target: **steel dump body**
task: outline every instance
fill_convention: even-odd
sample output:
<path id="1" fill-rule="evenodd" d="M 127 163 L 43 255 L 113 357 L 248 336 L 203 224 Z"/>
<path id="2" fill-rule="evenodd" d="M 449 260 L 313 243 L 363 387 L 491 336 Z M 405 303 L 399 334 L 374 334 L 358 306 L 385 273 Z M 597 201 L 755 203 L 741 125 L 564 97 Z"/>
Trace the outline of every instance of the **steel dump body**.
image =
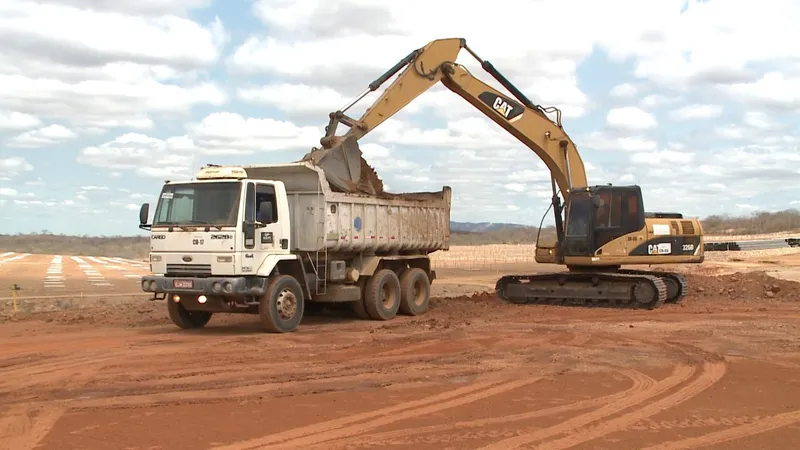
<path id="1" fill-rule="evenodd" d="M 369 253 L 378 254 L 427 254 L 434 251 L 449 249 L 450 225 L 451 189 L 446 186 L 439 192 L 422 192 L 418 193 L 367 195 L 336 192 L 331 188 L 323 169 L 306 161 L 286 164 L 242 166 L 249 178 L 284 182 L 289 206 L 291 227 L 290 248 L 293 252 Z"/>

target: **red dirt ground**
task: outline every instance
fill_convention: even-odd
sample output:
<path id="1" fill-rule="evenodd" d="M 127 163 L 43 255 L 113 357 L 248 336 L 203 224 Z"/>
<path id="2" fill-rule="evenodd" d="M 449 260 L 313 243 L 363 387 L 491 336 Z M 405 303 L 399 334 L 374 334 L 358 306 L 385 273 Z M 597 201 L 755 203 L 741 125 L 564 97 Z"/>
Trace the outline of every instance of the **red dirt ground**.
<path id="1" fill-rule="evenodd" d="M 388 322 L 358 321 L 346 314 L 330 312 L 306 318 L 299 331 L 284 335 L 262 333 L 256 316 L 215 316 L 205 329 L 186 332 L 169 323 L 164 302 L 148 302 L 141 296 L 74 305 L 60 311 L 16 314 L 0 325 L 0 449 L 193 449 L 236 450 L 270 448 L 293 449 L 508 449 L 512 448 L 581 449 L 794 449 L 800 439 L 800 284 L 751 272 L 716 277 L 690 274 L 691 292 L 682 305 L 667 305 L 656 311 L 640 311 L 500 304 L 492 294 L 458 295 L 493 284 L 496 275 L 444 270 L 429 314 L 417 317 L 400 316 Z M 509 273 L 531 270 L 509 267 Z"/>

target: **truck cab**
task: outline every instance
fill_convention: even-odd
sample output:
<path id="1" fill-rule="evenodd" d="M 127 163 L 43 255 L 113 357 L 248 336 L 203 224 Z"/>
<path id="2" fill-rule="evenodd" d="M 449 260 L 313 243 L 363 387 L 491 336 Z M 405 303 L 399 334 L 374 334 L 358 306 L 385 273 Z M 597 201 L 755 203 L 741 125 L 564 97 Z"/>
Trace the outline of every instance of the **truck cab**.
<path id="1" fill-rule="evenodd" d="M 154 275 L 142 277 L 142 290 L 160 295 L 171 303 L 170 315 L 178 325 L 186 328 L 205 325 L 214 310 L 239 308 L 252 309 L 259 304 L 254 299 L 266 294 L 268 277 L 279 261 L 297 259 L 289 250 L 291 236 L 288 205 L 284 184 L 280 181 L 248 179 L 245 170 L 237 167 L 208 166 L 200 170 L 195 180 L 165 183 L 160 193 L 151 225 L 146 224 L 149 214 L 149 203 L 143 204 L 140 210 L 140 228 L 150 230 L 150 270 Z M 293 304 L 289 300 L 282 302 L 283 311 L 276 312 L 290 318 L 298 312 L 296 298 Z M 183 299 L 193 302 L 190 311 L 180 303 Z"/>

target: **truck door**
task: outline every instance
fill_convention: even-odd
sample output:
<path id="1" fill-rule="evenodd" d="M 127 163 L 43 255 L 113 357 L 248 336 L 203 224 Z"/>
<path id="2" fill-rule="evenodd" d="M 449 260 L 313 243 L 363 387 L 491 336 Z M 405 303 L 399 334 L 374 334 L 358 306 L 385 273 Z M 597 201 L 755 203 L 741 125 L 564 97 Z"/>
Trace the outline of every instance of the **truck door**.
<path id="1" fill-rule="evenodd" d="M 286 208 L 279 208 L 279 198 L 276 194 L 275 186 L 271 183 L 251 181 L 247 183 L 245 199 L 245 209 L 244 216 L 245 222 L 255 222 L 255 231 L 252 239 L 245 238 L 243 243 L 244 251 L 242 262 L 242 273 L 255 273 L 268 254 L 289 254 L 289 236 L 284 236 L 281 221 L 286 221 L 289 217 L 280 217 L 279 211 Z"/>

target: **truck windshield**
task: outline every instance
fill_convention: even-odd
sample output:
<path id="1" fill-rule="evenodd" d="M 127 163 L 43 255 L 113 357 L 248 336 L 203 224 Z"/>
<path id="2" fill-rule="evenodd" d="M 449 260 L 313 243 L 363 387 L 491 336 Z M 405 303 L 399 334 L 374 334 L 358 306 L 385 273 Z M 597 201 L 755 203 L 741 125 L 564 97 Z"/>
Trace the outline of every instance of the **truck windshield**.
<path id="1" fill-rule="evenodd" d="M 216 183 L 196 183 L 164 186 L 156 208 L 153 225 L 202 225 L 235 226 L 238 215 L 241 184 L 237 182 L 220 182 Z"/>

